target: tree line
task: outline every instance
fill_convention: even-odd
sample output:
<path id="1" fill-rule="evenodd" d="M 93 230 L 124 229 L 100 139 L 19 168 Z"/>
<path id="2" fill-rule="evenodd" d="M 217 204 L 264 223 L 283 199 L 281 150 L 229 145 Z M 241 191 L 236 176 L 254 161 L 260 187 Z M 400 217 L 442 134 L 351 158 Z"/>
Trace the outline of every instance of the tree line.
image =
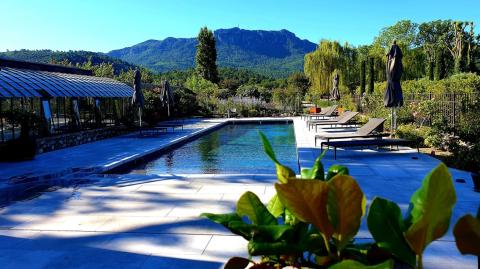
<path id="1" fill-rule="evenodd" d="M 432 80 L 440 80 L 459 73 L 466 72 L 478 73 L 480 69 L 479 56 L 480 35 L 475 35 L 475 26 L 473 22 L 442 20 L 426 22 L 420 24 L 407 20 L 402 20 L 391 26 L 383 28 L 371 44 L 356 47 L 346 43 L 342 45 L 338 41 L 321 40 L 315 51 L 305 56 L 304 72 L 311 82 L 312 86 L 309 93 L 313 96 L 327 95 L 331 87 L 331 79 L 334 73 L 340 73 L 340 85 L 344 92 L 351 92 L 358 91 L 361 95 L 365 92 L 373 92 L 374 82 L 386 81 L 385 70 L 385 54 L 394 39 L 401 48 L 404 55 L 403 59 L 404 69 L 403 80 L 411 80 L 425 78 Z"/>

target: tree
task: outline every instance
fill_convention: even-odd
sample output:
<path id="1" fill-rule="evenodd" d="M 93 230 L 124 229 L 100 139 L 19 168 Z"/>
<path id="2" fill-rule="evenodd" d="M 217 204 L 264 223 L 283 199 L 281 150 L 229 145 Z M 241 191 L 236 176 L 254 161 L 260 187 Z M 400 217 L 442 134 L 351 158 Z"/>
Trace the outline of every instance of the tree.
<path id="1" fill-rule="evenodd" d="M 369 79 L 368 92 L 369 94 L 373 93 L 374 89 L 375 75 L 374 64 L 374 60 L 376 60 L 372 57 L 369 62 Z"/>
<path id="2" fill-rule="evenodd" d="M 332 87 L 332 81 L 334 72 L 337 71 L 340 76 L 340 89 L 344 89 L 353 85 L 358 84 L 358 67 L 356 63 L 358 59 L 356 50 L 347 43 L 343 46 L 336 41 L 322 40 L 315 51 L 305 55 L 304 73 L 311 83 L 310 92 L 309 92 L 311 96 L 317 96 L 328 94 Z"/>
<path id="3" fill-rule="evenodd" d="M 362 61 L 361 62 L 361 67 L 360 84 L 360 94 L 363 94 L 365 92 L 366 84 L 366 61 L 364 60 Z"/>
<path id="4" fill-rule="evenodd" d="M 465 22 L 456 21 L 451 23 L 452 30 L 450 34 L 445 37 L 445 42 L 447 45 L 446 47 L 450 53 L 454 61 L 454 72 L 459 73 L 463 71 L 463 65 L 464 47 L 466 40 L 466 36 L 465 29 L 469 24 Z"/>
<path id="5" fill-rule="evenodd" d="M 470 22 L 470 30 L 468 34 L 468 38 L 467 40 L 468 44 L 467 53 L 467 61 L 466 66 L 470 72 L 475 72 L 476 70 L 475 57 L 475 53 L 477 49 L 478 44 L 476 43 L 474 29 L 474 22 Z"/>
<path id="6" fill-rule="evenodd" d="M 302 73 L 298 72 L 295 72 L 288 77 L 287 82 L 287 90 L 286 92 L 288 96 L 292 96 L 295 101 L 295 106 L 296 110 L 300 108 L 301 106 L 301 102 L 304 98 L 307 91 L 310 86 L 310 82 L 306 76 Z"/>
<path id="7" fill-rule="evenodd" d="M 397 40 L 397 44 L 404 50 L 415 47 L 416 43 L 416 36 L 418 29 L 418 24 L 414 23 L 409 20 L 401 20 L 392 26 L 386 27 L 382 29 L 379 35 L 375 38 L 374 43 L 384 48 L 388 48 L 391 46 L 393 39 Z"/>
<path id="8" fill-rule="evenodd" d="M 419 25 L 418 30 L 417 41 L 418 45 L 422 47 L 427 61 L 428 72 L 428 76 L 430 80 L 434 80 L 434 75 L 435 63 L 439 62 L 438 55 L 443 54 L 443 50 L 446 49 L 444 44 L 442 38 L 448 34 L 450 30 L 451 21 L 447 20 L 435 20 L 437 21 L 426 22 Z"/>
<path id="9" fill-rule="evenodd" d="M 213 33 L 206 27 L 202 27 L 197 37 L 198 41 L 195 61 L 197 66 L 195 68 L 196 74 L 202 78 L 215 83 L 219 82 L 217 66 L 216 64 L 217 54 L 215 40 Z"/>
<path id="10" fill-rule="evenodd" d="M 403 53 L 403 58 L 404 72 L 402 77 L 406 79 L 413 79 L 424 76 L 425 72 L 425 65 L 422 59 L 423 52 L 419 51 L 417 39 L 418 28 L 418 24 L 414 23 L 409 20 L 402 20 L 391 26 L 383 28 L 380 33 L 375 39 L 370 52 L 370 57 L 375 57 L 375 69 L 380 80 L 386 79 L 385 68 L 386 59 L 385 55 L 392 44 L 393 40 L 396 40 Z"/>
<path id="11" fill-rule="evenodd" d="M 294 72 L 296 73 L 293 73 L 288 77 L 287 82 L 288 88 L 290 88 L 295 92 L 302 98 L 303 98 L 307 91 L 310 86 L 310 82 L 309 80 L 303 73 L 299 72 Z"/>
<path id="12" fill-rule="evenodd" d="M 237 89 L 237 96 L 243 97 L 260 98 L 260 93 L 259 86 L 254 84 L 244 84 Z"/>

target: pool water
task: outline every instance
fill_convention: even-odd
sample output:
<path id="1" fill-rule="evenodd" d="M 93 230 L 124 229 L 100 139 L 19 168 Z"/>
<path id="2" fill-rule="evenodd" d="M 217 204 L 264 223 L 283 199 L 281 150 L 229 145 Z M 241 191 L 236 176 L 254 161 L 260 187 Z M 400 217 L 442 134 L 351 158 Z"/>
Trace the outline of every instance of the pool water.
<path id="1" fill-rule="evenodd" d="M 278 159 L 281 163 L 288 166 L 298 173 L 298 164 L 293 124 L 247 124 L 227 125 L 182 146 L 164 154 L 157 158 L 132 169 L 129 173 L 142 174 L 261 174 L 275 174 L 275 166 L 265 153 L 259 135 L 259 131 L 263 132 L 270 141 Z"/>

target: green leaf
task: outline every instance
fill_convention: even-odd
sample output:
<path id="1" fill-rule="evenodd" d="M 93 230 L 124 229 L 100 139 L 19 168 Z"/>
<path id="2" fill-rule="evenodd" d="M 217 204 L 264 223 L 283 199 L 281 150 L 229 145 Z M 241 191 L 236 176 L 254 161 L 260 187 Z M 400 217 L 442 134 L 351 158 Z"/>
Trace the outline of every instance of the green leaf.
<path id="1" fill-rule="evenodd" d="M 272 147 L 266 136 L 262 133 L 264 132 L 259 132 L 259 134 L 261 138 L 263 145 L 264 150 L 267 155 L 269 156 L 272 161 L 278 164 L 279 164 L 279 162 L 276 157 Z"/>
<path id="2" fill-rule="evenodd" d="M 275 194 L 271 199 L 267 205 L 267 208 L 272 215 L 277 218 L 282 215 L 285 211 L 285 207 L 284 206 L 279 199 L 277 194 Z"/>
<path id="3" fill-rule="evenodd" d="M 292 226 L 293 226 L 299 223 L 299 219 L 290 211 L 291 210 L 285 209 L 285 224 Z"/>
<path id="4" fill-rule="evenodd" d="M 199 216 L 205 217 L 228 228 L 228 223 L 232 222 L 233 221 L 242 221 L 241 217 L 236 213 L 219 214 L 207 213 L 203 213 Z"/>
<path id="5" fill-rule="evenodd" d="M 410 247 L 417 255 L 421 255 L 428 244 L 433 241 L 443 236 L 448 230 L 453 207 L 456 201 L 456 197 L 452 179 L 447 167 L 442 163 L 425 177 L 421 186 L 414 194 L 411 198 L 411 205 L 408 219 L 411 224 L 405 233 L 405 237 Z"/>
<path id="6" fill-rule="evenodd" d="M 254 225 L 246 223 L 242 221 L 230 221 L 227 227 L 232 233 L 242 236 L 244 239 L 249 240 L 253 237 L 253 231 Z"/>
<path id="7" fill-rule="evenodd" d="M 327 212 L 329 220 L 333 227 L 334 231 L 332 236 L 339 251 L 341 251 L 355 235 L 357 233 L 360 226 L 362 217 L 365 211 L 366 203 L 366 199 L 357 182 L 352 177 L 345 175 L 338 175 L 328 182 L 328 189 Z"/>
<path id="8" fill-rule="evenodd" d="M 281 239 L 285 239 L 290 236 L 293 232 L 294 231 L 292 227 L 288 225 L 257 225 L 259 226 L 254 225 L 252 229 L 253 233 L 253 239 L 260 241 L 273 242 L 277 241 Z"/>
<path id="9" fill-rule="evenodd" d="M 325 246 L 323 237 L 319 234 L 308 234 L 307 236 L 303 237 L 301 242 L 300 244 L 302 249 L 303 249 L 312 253 L 321 253 L 325 255 L 328 255 L 328 253 Z"/>
<path id="10" fill-rule="evenodd" d="M 253 256 L 266 255 L 274 255 L 297 254 L 301 252 L 297 245 L 282 241 L 283 242 L 264 243 L 266 242 L 257 242 L 251 239 L 248 244 L 248 250 L 249 254 Z"/>
<path id="11" fill-rule="evenodd" d="M 316 158 L 316 159 L 312 168 L 310 169 L 302 169 L 301 174 L 302 179 L 311 179 L 324 180 L 324 169 L 323 165 L 321 161 L 326 153 L 327 151 L 328 150 L 324 150 L 320 156 Z"/>
<path id="12" fill-rule="evenodd" d="M 469 214 L 460 218 L 457 222 L 454 228 L 453 232 L 455 239 L 457 247 L 462 254 L 469 254 L 473 255 L 480 256 L 480 220 Z"/>
<path id="13" fill-rule="evenodd" d="M 252 234 L 251 229 L 252 229 L 251 225 L 244 223 L 240 216 L 238 214 L 234 213 L 222 214 L 202 213 L 201 216 L 205 217 L 213 221 L 222 225 L 228 229 L 233 233 L 239 235 L 243 237 L 247 240 L 251 240 Z"/>
<path id="14" fill-rule="evenodd" d="M 349 171 L 348 168 L 340 165 L 332 165 L 329 169 L 327 175 L 326 180 L 330 180 L 332 178 L 337 175 L 349 175 Z"/>
<path id="15" fill-rule="evenodd" d="M 270 143 L 266 137 L 262 132 L 258 132 L 261 138 L 263 144 L 264 150 L 267 155 L 275 164 L 276 168 L 276 172 L 278 180 L 282 183 L 286 183 L 290 178 L 295 178 L 295 172 L 291 169 L 287 167 L 282 165 L 277 159 Z"/>
<path id="16" fill-rule="evenodd" d="M 253 224 L 260 225 L 268 225 L 277 224 L 277 220 L 268 210 L 265 206 L 260 200 L 254 193 L 248 191 L 241 196 L 237 203 L 237 214 L 241 216 L 245 215 L 251 220 Z"/>
<path id="17" fill-rule="evenodd" d="M 276 168 L 276 172 L 279 182 L 284 183 L 288 182 L 289 179 L 295 179 L 296 176 L 294 171 L 289 168 L 278 163 L 275 164 Z"/>
<path id="18" fill-rule="evenodd" d="M 356 261 L 352 260 L 345 260 L 341 262 L 329 267 L 329 269 L 391 269 L 395 268 L 393 267 L 394 265 L 393 260 L 389 260 L 377 265 L 368 266 Z"/>
<path id="19" fill-rule="evenodd" d="M 240 257 L 231 257 L 227 262 L 224 267 L 224 269 L 241 269 L 248 268 L 246 267 L 250 264 L 250 260 Z"/>
<path id="20" fill-rule="evenodd" d="M 313 224 L 325 237 L 328 240 L 331 236 L 333 232 L 333 228 L 328 219 L 327 211 L 328 185 L 326 182 L 320 181 L 300 180 L 296 179 L 294 180 L 290 180 L 284 184 L 275 184 L 278 196 L 287 209 L 291 211 L 294 215 L 302 221 Z"/>
<path id="21" fill-rule="evenodd" d="M 401 211 L 397 204 L 388 200 L 382 198 L 376 197 L 372 202 L 370 206 L 367 221 L 368 228 L 379 247 L 386 250 L 391 253 L 396 257 L 414 267 L 416 262 L 415 252 L 413 253 L 405 239 L 403 234 L 405 229 L 403 222 Z"/>

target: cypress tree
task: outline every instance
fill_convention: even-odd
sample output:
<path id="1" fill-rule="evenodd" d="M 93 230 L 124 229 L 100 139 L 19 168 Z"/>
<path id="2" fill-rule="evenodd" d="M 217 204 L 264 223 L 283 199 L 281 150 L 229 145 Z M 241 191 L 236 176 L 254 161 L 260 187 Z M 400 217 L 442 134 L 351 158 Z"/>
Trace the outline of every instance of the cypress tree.
<path id="1" fill-rule="evenodd" d="M 440 50 L 437 55 L 436 63 L 435 68 L 435 80 L 440 80 L 446 77 L 446 70 L 445 63 L 444 54 L 442 50 Z"/>
<path id="2" fill-rule="evenodd" d="M 218 76 L 218 72 L 216 63 L 217 55 L 215 40 L 213 33 L 206 27 L 202 27 L 197 37 L 198 41 L 196 55 L 195 60 L 196 64 L 195 71 L 197 75 L 201 77 L 214 83 L 216 83 L 219 81 Z"/>
<path id="3" fill-rule="evenodd" d="M 370 58 L 369 67 L 369 78 L 368 93 L 370 94 L 374 92 L 374 75 L 375 77 L 374 70 L 374 58 L 372 57 Z"/>
<path id="4" fill-rule="evenodd" d="M 365 92 L 366 84 L 366 62 L 364 59 L 361 63 L 361 73 L 360 90 L 360 94 L 363 94 Z"/>
<path id="5" fill-rule="evenodd" d="M 432 61 L 429 62 L 428 76 L 429 80 L 434 80 L 434 75 L 435 63 Z"/>

